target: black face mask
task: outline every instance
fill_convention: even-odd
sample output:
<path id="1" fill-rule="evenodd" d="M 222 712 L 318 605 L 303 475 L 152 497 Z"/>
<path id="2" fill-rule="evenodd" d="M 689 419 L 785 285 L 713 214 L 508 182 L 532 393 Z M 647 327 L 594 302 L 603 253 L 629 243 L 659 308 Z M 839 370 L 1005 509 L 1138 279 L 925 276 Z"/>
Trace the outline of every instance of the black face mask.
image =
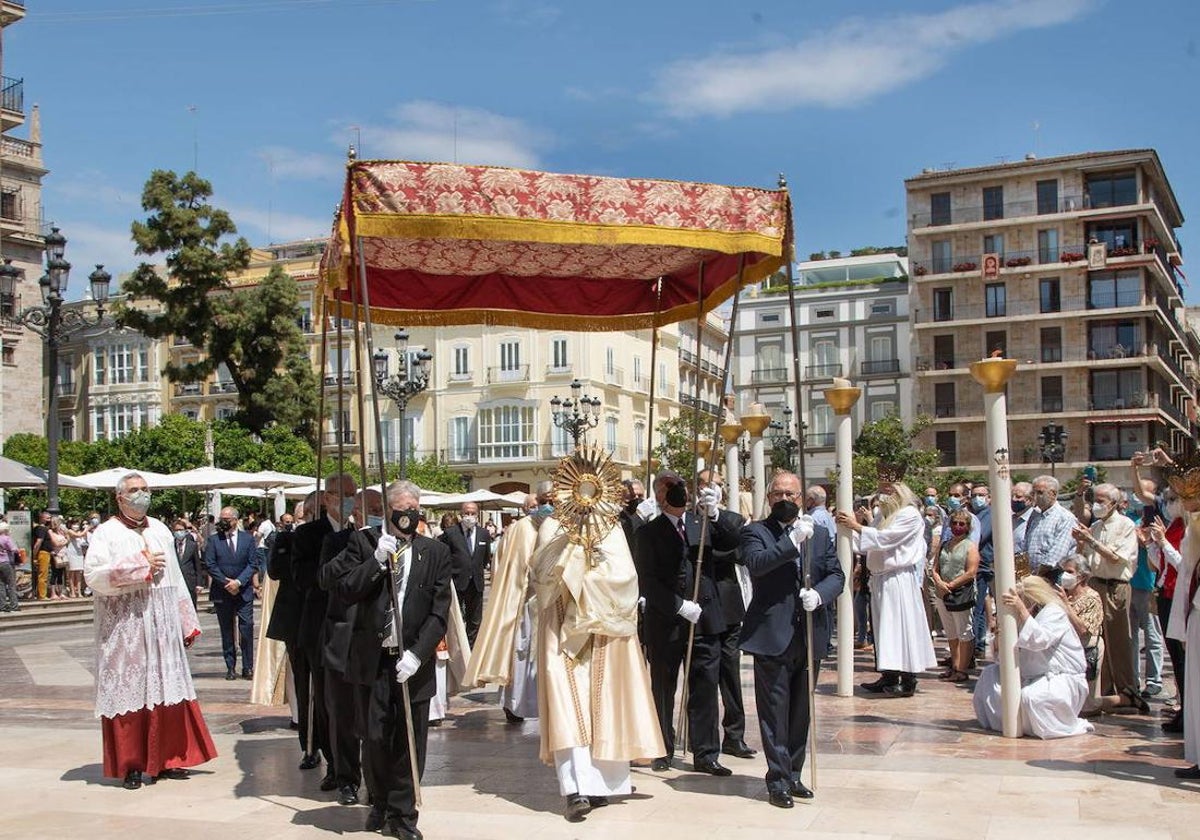
<path id="1" fill-rule="evenodd" d="M 639 497 L 634 497 L 626 503 L 625 509 L 628 513 L 632 514 L 636 512 L 643 499 Z"/>
<path id="2" fill-rule="evenodd" d="M 392 510 L 390 520 L 394 527 L 401 533 L 407 536 L 410 536 L 416 533 L 419 521 L 419 509 L 407 509 L 405 510 Z"/>
<path id="3" fill-rule="evenodd" d="M 230 523 L 224 520 L 218 520 L 216 523 L 216 527 L 217 531 L 223 534 L 229 532 L 231 528 Z"/>
<path id="4" fill-rule="evenodd" d="M 799 507 L 796 502 L 786 499 L 781 499 L 772 505 L 771 512 L 771 517 L 782 524 L 788 524 L 795 520 L 799 514 Z"/>
<path id="5" fill-rule="evenodd" d="M 672 485 L 665 491 L 665 503 L 673 507 L 681 508 L 686 506 L 688 496 L 686 486 L 682 483 Z"/>

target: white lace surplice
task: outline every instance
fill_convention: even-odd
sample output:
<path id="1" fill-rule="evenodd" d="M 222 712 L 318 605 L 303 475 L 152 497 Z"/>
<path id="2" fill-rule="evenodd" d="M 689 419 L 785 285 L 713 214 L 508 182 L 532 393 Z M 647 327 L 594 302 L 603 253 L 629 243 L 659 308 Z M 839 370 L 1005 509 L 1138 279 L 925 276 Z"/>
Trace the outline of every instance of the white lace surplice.
<path id="1" fill-rule="evenodd" d="M 192 700 L 196 697 L 183 639 L 200 633 L 197 617 L 174 554 L 172 535 L 159 520 L 148 518 L 148 526 L 140 533 L 111 518 L 96 529 L 91 538 L 84 568 L 85 578 L 94 595 L 94 615 L 97 655 L 95 717 L 113 717 L 133 711 Z M 169 559 L 158 581 L 148 582 L 150 568 L 147 552 L 162 552 Z"/>

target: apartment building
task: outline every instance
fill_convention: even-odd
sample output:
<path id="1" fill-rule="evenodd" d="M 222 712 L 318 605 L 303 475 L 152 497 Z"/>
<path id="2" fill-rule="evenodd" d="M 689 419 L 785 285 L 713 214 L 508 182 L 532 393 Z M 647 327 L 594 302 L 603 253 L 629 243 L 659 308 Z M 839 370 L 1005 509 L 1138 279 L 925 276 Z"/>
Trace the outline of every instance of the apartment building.
<path id="1" fill-rule="evenodd" d="M 26 307 L 43 303 L 37 280 L 43 275 L 44 235 L 49 230 L 42 225 L 41 183 L 48 170 L 43 166 L 39 119 L 36 105 L 28 119 L 28 140 L 9 134 L 26 124 L 24 79 L 7 76 L 9 68 L 3 64 L 3 42 L 9 38 L 9 28 L 25 18 L 25 3 L 20 0 L 0 0 L 0 253 L 20 270 L 16 296 L 0 301 L 0 441 L 18 432 L 45 434 L 43 406 L 47 378 L 41 375 L 44 347 L 38 335 L 14 322 L 10 317 Z"/>
<path id="2" fill-rule="evenodd" d="M 942 451 L 943 466 L 986 471 L 982 390 L 969 376 L 969 363 L 997 352 L 1020 362 L 1008 389 L 1010 458 L 1019 472 L 1041 472 L 1045 455 L 1038 433 L 1050 422 L 1067 430 L 1061 468 L 1069 476 L 1088 463 L 1104 463 L 1115 480 L 1127 481 L 1130 455 L 1158 443 L 1176 450 L 1191 448 L 1194 430 L 1186 412 L 1195 395 L 1198 344 L 1185 311 L 1178 269 L 1182 261 L 1176 233 L 1184 218 L 1157 153 L 1152 148 L 1077 154 L 958 170 L 928 170 L 906 181 L 916 373 L 916 410 L 936 417 L 923 442 Z"/>
<path id="3" fill-rule="evenodd" d="M 892 252 L 809 261 L 798 264 L 794 294 L 800 353 L 801 417 L 792 419 L 790 435 L 798 441 L 808 483 L 827 483 L 835 465 L 835 417 L 823 394 L 835 377 L 845 377 L 864 390 L 852 416 L 856 434 L 865 423 L 894 413 L 910 423 L 914 410 L 911 384 L 908 259 Z M 742 293 L 735 328 L 735 389 L 742 412 L 753 402 L 761 402 L 777 422 L 785 421 L 784 408 L 794 406 L 792 337 L 786 284 L 774 277 Z"/>

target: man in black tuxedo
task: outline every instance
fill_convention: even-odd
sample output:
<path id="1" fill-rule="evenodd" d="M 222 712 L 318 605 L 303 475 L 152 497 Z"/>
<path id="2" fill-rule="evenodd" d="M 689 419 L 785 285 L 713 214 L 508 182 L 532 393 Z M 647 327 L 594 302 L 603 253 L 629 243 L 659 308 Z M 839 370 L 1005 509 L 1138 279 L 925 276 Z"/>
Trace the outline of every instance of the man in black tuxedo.
<path id="1" fill-rule="evenodd" d="M 713 554 L 715 581 L 720 597 L 724 628 L 719 635 L 720 645 L 719 684 L 722 711 L 721 726 L 723 733 L 721 748 L 722 753 L 740 758 L 751 758 L 757 753 L 745 741 L 745 715 L 741 679 L 741 662 L 739 635 L 745 611 L 745 604 L 737 571 L 740 546 L 732 550 L 715 550 Z M 724 487 L 722 477 L 705 468 L 698 476 L 701 489 L 713 484 L 723 491 Z M 742 516 L 733 512 L 728 512 L 731 523 L 739 532 L 746 522 Z"/>
<path id="2" fill-rule="evenodd" d="M 203 560 L 195 540 L 188 530 L 186 521 L 180 519 L 173 522 L 173 535 L 176 557 L 194 607 L 196 607 L 198 591 L 204 576 Z"/>
<path id="3" fill-rule="evenodd" d="M 655 479 L 654 490 L 662 514 L 638 529 L 634 556 L 641 595 L 646 600 L 642 637 L 650 670 L 651 686 L 667 755 L 653 760 L 652 768 L 659 771 L 669 769 L 674 747 L 673 715 L 677 680 L 686 652 L 689 624 L 696 624 L 689 681 L 688 724 L 695 771 L 726 777 L 732 772 L 719 763 L 718 699 L 720 636 L 727 628 L 716 579 L 713 550 L 731 551 L 739 545 L 739 520 L 736 515 L 719 509 L 720 493 L 714 486 L 701 491 L 698 512 L 688 511 L 688 495 L 685 483 L 676 473 L 663 472 Z M 703 555 L 698 601 L 693 599 L 696 563 Z M 708 532 L 701 556 L 702 517 L 708 517 Z"/>
<path id="4" fill-rule="evenodd" d="M 793 806 L 793 796 L 810 799 L 814 794 L 800 780 L 810 728 L 808 654 L 806 611 L 812 613 L 814 667 L 828 651 L 831 626 L 831 608 L 846 581 L 826 530 L 799 514 L 803 496 L 798 476 L 782 471 L 773 478 L 766 498 L 772 509 L 769 518 L 750 524 L 743 529 L 741 559 L 753 578 L 753 595 L 742 624 L 741 649 L 754 657 L 755 701 L 768 768 L 766 779 L 770 804 L 787 809 Z M 806 588 L 803 573 L 806 559 L 811 573 L 811 586 Z"/>
<path id="5" fill-rule="evenodd" d="M 398 481 L 388 486 L 386 534 L 374 527 L 352 533 L 346 551 L 332 560 L 326 575 L 335 577 L 332 591 L 349 604 L 357 604 L 351 641 L 342 670 L 348 680 L 367 687 L 363 762 L 366 782 L 373 804 L 365 829 L 406 840 L 420 839 L 405 716 L 411 716 L 419 775 L 424 768 L 430 699 L 435 691 L 435 651 L 446 632 L 450 600 L 451 570 L 449 549 L 437 541 L 417 535 L 420 489 L 409 481 Z M 399 634 L 394 624 L 395 604 L 400 603 Z M 402 685 L 407 685 L 409 704 L 405 709 Z"/>
<path id="6" fill-rule="evenodd" d="M 301 604 L 292 668 L 300 720 L 299 738 L 304 752 L 300 765 L 300 769 L 313 769 L 319 764 L 318 752 L 325 757 L 328 771 L 320 784 L 321 790 L 330 791 L 338 787 L 330 749 L 321 652 L 321 636 L 327 608 L 327 593 L 318 586 L 317 581 L 323 545 L 327 536 L 345 529 L 353 508 L 357 486 L 352 476 L 343 474 L 326 477 L 318 517 L 296 529 L 292 542 L 292 577 L 300 594 Z M 310 708 L 312 733 L 310 737 Z"/>
<path id="7" fill-rule="evenodd" d="M 234 622 L 238 623 L 242 658 L 242 678 L 252 680 L 254 663 L 254 591 L 250 584 L 257 569 L 254 540 L 252 536 L 238 529 L 239 515 L 235 508 L 226 507 L 221 510 L 216 533 L 206 544 L 204 561 L 211 579 L 210 598 L 215 608 L 221 633 L 223 655 L 227 669 L 226 680 L 236 680 L 235 668 L 237 655 L 234 636 Z"/>
<path id="8" fill-rule="evenodd" d="M 491 552 L 491 536 L 478 523 L 478 504 L 468 501 L 461 506 L 459 524 L 446 530 L 439 538 L 450 549 L 453 578 L 470 645 L 474 647 L 482 619 L 483 599 L 485 584 L 484 572 L 490 562 Z"/>
<path id="9" fill-rule="evenodd" d="M 344 670 L 348 659 L 358 604 L 347 601 L 336 589 L 336 582 L 345 569 L 339 562 L 348 546 L 353 530 L 345 529 L 327 535 L 323 541 L 317 583 L 328 595 L 327 608 L 321 636 L 321 664 L 324 674 L 324 697 L 332 759 L 331 768 L 342 805 L 356 805 L 362 775 L 361 752 L 361 730 L 366 689 L 348 679 Z M 354 512 L 355 522 L 378 529 L 383 523 L 383 497 L 377 488 L 365 488 L 357 494 Z"/>

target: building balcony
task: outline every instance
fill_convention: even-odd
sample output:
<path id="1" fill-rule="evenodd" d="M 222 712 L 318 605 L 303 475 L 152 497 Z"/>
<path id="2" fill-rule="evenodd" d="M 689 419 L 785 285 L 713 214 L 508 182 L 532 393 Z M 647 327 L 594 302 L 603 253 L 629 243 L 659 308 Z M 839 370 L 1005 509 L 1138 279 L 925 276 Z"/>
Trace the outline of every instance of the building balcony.
<path id="1" fill-rule="evenodd" d="M 174 385 L 173 393 L 176 398 L 200 398 L 203 394 L 203 384 L 198 382 L 193 383 L 178 383 Z"/>
<path id="2" fill-rule="evenodd" d="M 571 453 L 574 445 L 546 444 L 525 441 L 487 444 L 473 446 L 449 447 L 436 451 L 413 450 L 409 455 L 410 460 L 436 455 L 441 462 L 456 466 L 507 464 L 519 463 L 523 466 L 530 463 L 544 464 L 556 462 Z M 602 446 L 616 462 L 624 464 L 637 464 L 634 448 L 623 444 L 614 446 Z M 593 437 L 586 435 L 580 442 L 593 442 Z M 394 458 L 390 452 L 387 457 Z"/>
<path id="3" fill-rule="evenodd" d="M 0 145 L 0 151 L 3 155 L 5 167 L 14 166 L 37 170 L 43 173 L 46 171 L 43 166 L 42 153 L 42 144 L 6 135 Z"/>
<path id="4" fill-rule="evenodd" d="M 234 382 L 228 381 L 218 382 L 209 383 L 208 388 L 208 393 L 215 396 L 231 394 L 235 395 L 239 392 L 237 386 Z"/>
<path id="5" fill-rule="evenodd" d="M 1086 268 L 1086 245 L 1079 244 L 1052 248 L 1041 248 L 1028 251 L 1006 251 L 1000 255 L 1000 275 L 1010 272 L 1026 273 L 1034 269 L 1048 269 L 1061 270 L 1073 267 Z M 981 270 L 982 254 L 955 254 L 950 259 L 928 258 L 911 260 L 911 274 L 920 280 L 926 280 L 944 275 L 979 274 Z"/>
<path id="6" fill-rule="evenodd" d="M 328 431 L 323 434 L 323 442 L 325 446 L 336 446 L 340 443 L 344 445 L 357 445 L 357 433 L 353 430 Z"/>
<path id="7" fill-rule="evenodd" d="M 573 365 L 562 365 L 548 364 L 546 368 L 545 374 L 546 378 L 569 377 L 573 375 Z"/>
<path id="8" fill-rule="evenodd" d="M 872 360 L 860 362 L 860 376 L 883 376 L 890 375 L 894 376 L 900 374 L 900 363 L 899 359 L 887 359 L 883 360 Z"/>
<path id="9" fill-rule="evenodd" d="M 324 386 L 327 388 L 335 388 L 339 386 L 353 386 L 356 381 L 355 372 L 351 371 L 343 371 L 340 376 L 336 373 L 326 373 L 324 376 Z"/>
<path id="10" fill-rule="evenodd" d="M 752 370 L 750 380 L 751 384 L 782 384 L 787 382 L 788 372 L 786 368 L 761 368 Z"/>
<path id="11" fill-rule="evenodd" d="M 822 379 L 842 376 L 842 365 L 840 364 L 828 364 L 810 365 L 805 367 L 805 375 L 806 379 Z"/>
<path id="12" fill-rule="evenodd" d="M 648 393 L 650 386 L 650 379 L 648 376 L 641 374 L 635 374 L 632 379 L 631 387 L 634 391 L 642 393 Z"/>
<path id="13" fill-rule="evenodd" d="M 1128 315 L 1130 309 L 1151 307 L 1153 302 L 1145 298 L 1140 293 L 1135 296 L 1124 296 L 1106 299 L 1077 296 L 1043 300 L 1035 298 L 1008 298 L 1002 302 L 990 304 L 966 304 L 954 302 L 949 306 L 930 305 L 914 308 L 913 319 L 918 328 L 925 328 L 931 325 L 957 324 L 972 321 L 1003 320 L 1044 316 L 1049 320 L 1054 320 L 1064 315 L 1085 313 L 1089 316 Z M 1168 315 L 1170 320 L 1174 320 L 1174 315 Z"/>
<path id="14" fill-rule="evenodd" d="M 834 448 L 836 441 L 836 433 L 810 433 L 805 436 L 805 446 L 807 450 Z"/>
<path id="15" fill-rule="evenodd" d="M 450 372 L 447 377 L 447 383 L 450 385 L 468 385 L 473 384 L 474 379 L 474 375 L 472 371 L 459 371 L 455 372 Z"/>
<path id="16" fill-rule="evenodd" d="M 605 369 L 604 374 L 604 380 L 606 384 L 613 385 L 619 387 L 624 387 L 625 373 L 622 368 L 614 367 Z"/>
<path id="17" fill-rule="evenodd" d="M 494 385 L 500 384 L 523 383 L 529 382 L 530 376 L 530 366 L 526 364 L 513 366 L 499 366 L 487 368 L 487 384 Z"/>
<path id="18" fill-rule="evenodd" d="M 5 76 L 0 78 L 0 124 L 4 132 L 23 124 L 25 120 L 23 79 L 16 79 Z"/>
<path id="19" fill-rule="evenodd" d="M 913 230 L 1001 221 L 1007 219 L 1015 219 L 1075 212 L 1085 209 L 1085 197 L 1081 195 L 1060 196 L 1057 201 L 1051 205 L 1032 200 L 1009 202 L 999 205 L 988 205 L 980 204 L 952 207 L 950 213 L 937 216 L 931 213 L 915 213 L 910 216 L 910 223 Z"/>
<path id="20" fill-rule="evenodd" d="M 935 404 L 934 411 L 935 418 L 948 418 L 955 417 L 957 413 L 957 404 L 954 402 L 940 402 Z"/>

